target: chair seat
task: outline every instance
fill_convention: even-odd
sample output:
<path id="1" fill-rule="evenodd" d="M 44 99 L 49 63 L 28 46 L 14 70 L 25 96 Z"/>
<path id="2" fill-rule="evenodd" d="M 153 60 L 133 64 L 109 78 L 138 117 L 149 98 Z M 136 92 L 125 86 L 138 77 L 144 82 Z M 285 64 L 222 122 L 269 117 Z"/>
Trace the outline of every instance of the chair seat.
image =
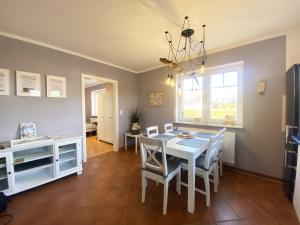
<path id="1" fill-rule="evenodd" d="M 205 155 L 200 155 L 196 160 L 196 167 L 202 169 L 207 170 L 209 170 L 204 167 L 205 161 Z M 216 161 L 216 160 L 212 158 L 210 161 L 209 165 L 209 169 Z"/>
<path id="2" fill-rule="evenodd" d="M 154 169 L 147 167 L 141 170 L 151 171 L 149 172 L 151 172 L 164 177 L 166 177 L 177 169 L 181 166 L 181 163 L 179 159 L 175 157 L 171 157 L 173 158 L 167 158 L 167 160 L 168 174 L 165 176 L 162 174 L 162 172 L 154 170 Z M 154 160 L 149 160 L 148 163 L 154 165 L 156 164 Z M 161 157 L 158 157 L 157 159 L 161 164 L 162 162 L 162 161 Z"/>
<path id="3" fill-rule="evenodd" d="M 201 154 L 196 160 L 196 167 L 204 170 L 206 170 L 208 170 L 204 168 L 206 167 L 204 167 L 206 154 L 204 153 L 205 154 Z M 211 159 L 209 166 L 210 168 L 213 164 L 214 163 L 217 161 L 215 159 Z M 188 160 L 184 159 L 180 159 L 180 162 L 186 164 L 188 164 Z"/>

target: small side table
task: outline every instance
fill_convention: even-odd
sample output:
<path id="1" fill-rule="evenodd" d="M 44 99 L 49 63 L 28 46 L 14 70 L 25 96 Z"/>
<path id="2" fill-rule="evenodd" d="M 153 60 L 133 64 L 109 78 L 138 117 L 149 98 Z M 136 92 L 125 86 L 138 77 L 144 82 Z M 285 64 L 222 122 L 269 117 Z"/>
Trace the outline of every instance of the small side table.
<path id="1" fill-rule="evenodd" d="M 132 132 L 125 132 L 125 150 L 127 150 L 127 138 L 130 137 L 135 139 L 135 153 L 137 154 L 138 141 L 138 137 L 142 134 L 132 134 Z"/>

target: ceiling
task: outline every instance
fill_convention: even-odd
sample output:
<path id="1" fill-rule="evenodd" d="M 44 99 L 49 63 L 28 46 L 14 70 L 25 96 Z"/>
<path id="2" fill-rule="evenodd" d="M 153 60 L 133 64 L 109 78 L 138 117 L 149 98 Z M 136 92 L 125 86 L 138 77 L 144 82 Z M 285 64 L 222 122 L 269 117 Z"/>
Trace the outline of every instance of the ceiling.
<path id="1" fill-rule="evenodd" d="M 288 28 L 299 26 L 300 22 L 300 0 L 183 0 L 69 0 L 62 0 L 58 1 L 48 0 L 28 0 L 24 1 L 14 0 L 0 0 L 0 30 L 2 35 L 15 35 L 67 50 L 74 54 L 79 54 L 86 57 L 137 73 L 160 66 L 158 57 L 166 57 L 168 50 L 164 34 L 166 30 L 179 35 L 180 26 L 185 15 L 189 15 L 192 25 L 198 34 L 203 23 L 207 24 L 207 47 L 209 52 L 231 47 L 269 36 L 281 34 Z"/>

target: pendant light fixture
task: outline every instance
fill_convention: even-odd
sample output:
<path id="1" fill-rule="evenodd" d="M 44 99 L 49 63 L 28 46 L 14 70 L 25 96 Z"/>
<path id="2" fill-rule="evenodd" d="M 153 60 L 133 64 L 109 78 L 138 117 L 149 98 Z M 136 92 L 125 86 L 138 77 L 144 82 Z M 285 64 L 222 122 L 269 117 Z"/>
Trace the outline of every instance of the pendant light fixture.
<path id="1" fill-rule="evenodd" d="M 198 80 L 196 76 L 196 71 L 200 69 L 200 73 L 205 73 L 205 65 L 207 60 L 207 56 L 205 46 L 205 31 L 206 25 L 202 25 L 202 40 L 198 41 L 194 41 L 192 37 L 195 32 L 190 26 L 189 16 L 185 16 L 178 43 L 174 43 L 171 33 L 168 31 L 165 32 L 166 39 L 168 43 L 169 50 L 167 58 L 160 58 L 160 62 L 168 66 L 168 74 L 166 84 L 175 87 L 175 78 L 176 74 L 183 73 L 188 76 L 192 76 L 198 84 Z M 183 66 L 184 61 L 187 64 L 185 72 Z"/>

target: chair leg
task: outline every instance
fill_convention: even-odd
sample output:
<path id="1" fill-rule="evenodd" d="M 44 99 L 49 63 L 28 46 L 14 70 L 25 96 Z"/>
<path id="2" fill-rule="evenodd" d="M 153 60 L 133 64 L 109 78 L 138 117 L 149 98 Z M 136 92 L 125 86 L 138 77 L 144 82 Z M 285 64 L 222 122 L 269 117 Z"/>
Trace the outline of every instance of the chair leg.
<path id="1" fill-rule="evenodd" d="M 223 164 L 222 155 L 219 160 L 220 168 L 220 176 L 223 176 Z"/>
<path id="2" fill-rule="evenodd" d="M 146 202 L 145 201 L 146 188 L 147 184 L 147 179 L 142 173 L 142 203 Z"/>
<path id="3" fill-rule="evenodd" d="M 206 196 L 206 206 L 209 207 L 210 207 L 210 189 L 209 178 L 209 174 L 206 172 L 204 175 L 205 190 Z"/>
<path id="4" fill-rule="evenodd" d="M 176 190 L 179 195 L 181 194 L 181 168 L 176 176 Z"/>
<path id="5" fill-rule="evenodd" d="M 218 190 L 219 181 L 218 177 L 219 179 L 219 174 L 218 169 L 219 171 L 218 165 L 216 165 L 214 170 L 213 173 L 214 187 L 214 192 L 217 192 Z"/>
<path id="6" fill-rule="evenodd" d="M 164 181 L 164 195 L 163 210 L 163 214 L 166 215 L 167 211 L 168 196 L 168 189 L 169 183 L 166 181 Z"/>

